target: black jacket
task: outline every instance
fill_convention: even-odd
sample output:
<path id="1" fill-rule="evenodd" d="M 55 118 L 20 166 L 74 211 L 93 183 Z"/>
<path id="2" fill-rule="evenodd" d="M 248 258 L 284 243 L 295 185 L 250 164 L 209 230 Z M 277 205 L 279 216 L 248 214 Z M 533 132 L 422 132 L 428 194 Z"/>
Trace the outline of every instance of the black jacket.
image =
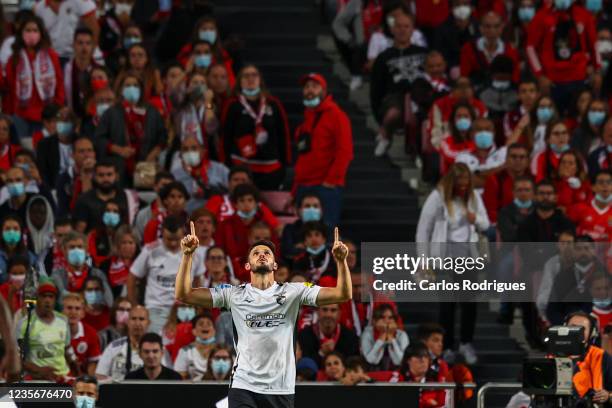
<path id="1" fill-rule="evenodd" d="M 479 34 L 476 22 L 472 20 L 465 30 L 460 31 L 456 24 L 453 16 L 450 16 L 447 21 L 435 30 L 434 35 L 433 48 L 443 54 L 449 69 L 460 65 L 460 50 L 464 44 L 476 38 Z"/>
<path id="2" fill-rule="evenodd" d="M 497 227 L 500 233 L 501 239 L 504 242 L 517 242 L 519 227 L 533 212 L 533 207 L 530 208 L 529 215 L 525 215 L 520 212 L 518 207 L 513 202 L 500 210 L 498 214 Z"/>
<path id="3" fill-rule="evenodd" d="M 42 139 L 38 144 L 36 150 L 36 163 L 41 176 L 44 182 L 49 186 L 55 186 L 60 172 L 60 164 L 61 160 L 60 155 L 59 141 L 58 136 L 55 134 L 53 135 Z"/>
<path id="4" fill-rule="evenodd" d="M 313 329 L 313 326 L 308 326 L 298 333 L 298 341 L 302 351 L 302 356 L 305 357 L 311 358 L 316 361 L 318 366 L 322 369 L 322 358 L 319 353 L 320 345 L 320 340 Z M 343 356 L 345 358 L 352 356 L 359 355 L 359 342 L 358 338 L 354 332 L 341 325 L 340 326 L 340 334 L 334 350 L 340 352 Z"/>

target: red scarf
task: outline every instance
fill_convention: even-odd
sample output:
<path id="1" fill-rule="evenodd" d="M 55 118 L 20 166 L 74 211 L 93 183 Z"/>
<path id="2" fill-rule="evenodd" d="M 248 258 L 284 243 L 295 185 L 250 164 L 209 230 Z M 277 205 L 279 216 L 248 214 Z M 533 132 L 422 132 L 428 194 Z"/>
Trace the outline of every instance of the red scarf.
<path id="1" fill-rule="evenodd" d="M 108 274 L 109 283 L 113 287 L 124 285 L 127 281 L 131 264 L 131 262 L 127 263 L 115 256 L 111 258 Z"/>
<path id="2" fill-rule="evenodd" d="M 22 49 L 20 53 L 19 60 L 16 67 L 16 96 L 22 106 L 27 106 L 32 97 L 35 87 L 39 96 L 43 103 L 49 102 L 55 95 L 55 91 L 57 83 L 55 68 L 48 51 L 44 49 L 39 50 L 33 58 L 33 65 L 30 59 L 30 57 L 26 51 Z"/>
<path id="3" fill-rule="evenodd" d="M 200 185 L 208 186 L 209 182 L 208 173 L 207 173 L 210 166 L 210 161 L 208 158 L 208 153 L 203 153 L 202 161 L 199 168 L 191 168 L 191 176 L 196 180 L 200 179 L 197 185 L 199 190 L 193 194 L 198 197 L 203 196 L 203 191 Z"/>
<path id="4" fill-rule="evenodd" d="M 0 169 L 5 170 L 5 171 L 11 168 L 12 166 L 12 162 L 13 162 L 12 158 L 11 145 L 7 144 L 1 147 L 0 148 Z"/>
<path id="5" fill-rule="evenodd" d="M 139 153 L 144 138 L 145 128 L 146 108 L 134 106 L 134 108 L 126 102 L 123 102 L 126 127 L 126 133 L 127 145 L 132 147 Z M 126 166 L 129 174 L 132 174 L 135 166 L 135 157 L 132 157 L 127 160 Z"/>
<path id="6" fill-rule="evenodd" d="M 320 344 L 324 343 L 326 341 L 331 340 L 336 344 L 337 344 L 340 336 L 341 330 L 340 324 L 337 324 L 337 326 L 334 334 L 330 337 L 328 337 L 321 332 L 320 329 L 319 324 L 315 324 L 314 326 L 313 324 L 313 330 L 315 334 L 319 340 Z"/>
<path id="7" fill-rule="evenodd" d="M 85 281 L 89 274 L 89 270 L 87 266 L 83 266 L 81 270 L 75 270 L 70 266 L 67 265 L 66 269 L 68 280 L 68 292 L 78 292 L 82 290 Z"/>
<path id="8" fill-rule="evenodd" d="M 367 7 L 362 9 L 362 18 L 363 30 L 366 43 L 368 42 L 371 36 L 378 28 L 382 22 L 383 10 L 381 5 L 378 0 L 369 1 Z"/>

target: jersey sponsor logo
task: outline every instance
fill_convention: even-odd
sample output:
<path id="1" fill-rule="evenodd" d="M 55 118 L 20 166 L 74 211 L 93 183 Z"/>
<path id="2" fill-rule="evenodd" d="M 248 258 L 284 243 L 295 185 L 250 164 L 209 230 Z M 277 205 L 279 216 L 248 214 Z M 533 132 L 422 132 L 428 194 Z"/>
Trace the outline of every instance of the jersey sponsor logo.
<path id="1" fill-rule="evenodd" d="M 80 341 L 82 342 L 79 342 L 76 348 L 76 349 L 79 354 L 83 354 L 87 351 L 88 347 L 87 343 L 84 341 Z"/>
<path id="2" fill-rule="evenodd" d="M 269 313 L 267 314 L 256 315 L 254 314 L 247 314 L 245 322 L 247 327 L 252 328 L 277 327 L 283 324 L 285 324 L 284 320 L 286 316 L 284 313 Z"/>
<path id="3" fill-rule="evenodd" d="M 158 275 L 156 278 L 157 282 L 163 287 L 168 288 L 174 288 L 176 279 L 175 276 L 163 276 Z"/>

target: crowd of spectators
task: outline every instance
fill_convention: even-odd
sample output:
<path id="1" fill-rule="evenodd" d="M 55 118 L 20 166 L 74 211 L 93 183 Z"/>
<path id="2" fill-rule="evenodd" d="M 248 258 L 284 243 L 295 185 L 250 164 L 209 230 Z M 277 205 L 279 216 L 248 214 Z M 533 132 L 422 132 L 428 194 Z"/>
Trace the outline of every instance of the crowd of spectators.
<path id="1" fill-rule="evenodd" d="M 303 120 L 292 130 L 282 100 L 271 93 L 258 66 L 242 61 L 240 49 L 225 42 L 211 6 L 205 2 L 161 2 L 152 13 L 141 0 L 24 0 L 12 21 L 0 19 L 0 88 L 3 114 L 0 118 L 0 292 L 10 306 L 19 340 L 27 339 L 26 378 L 62 381 L 85 374 L 84 389 L 99 379 L 229 379 L 234 356 L 231 315 L 223 310 L 206 311 L 174 301 L 174 280 L 181 259 L 180 242 L 188 222 L 193 221 L 200 244 L 194 264 L 193 286 L 213 287 L 250 281 L 244 258 L 249 244 L 266 238 L 278 244 L 276 280 L 335 286 L 335 272 L 329 247 L 329 230 L 340 223 L 345 176 L 353 156 L 351 120 L 334 101 L 323 76 L 314 72 L 294 79 L 303 93 Z M 577 307 L 596 313 L 605 328 L 611 312 L 606 272 L 611 257 L 598 261 L 592 243 L 611 241 L 612 164 L 612 70 L 608 70 L 612 39 L 607 10 L 598 1 L 556 0 L 510 2 L 455 0 L 423 1 L 329 0 L 321 2 L 332 15 L 330 27 L 341 55 L 351 71 L 351 90 L 370 82 L 370 104 L 379 128 L 374 155 L 384 157 L 396 133 L 405 136 L 407 155 L 422 158 L 424 180 L 436 185 L 423 206 L 415 241 L 476 242 L 482 239 L 504 242 L 557 242 L 559 253 L 540 257 L 541 283 L 533 303 L 503 303 L 499 322 L 511 323 L 515 306 L 521 308 L 530 344 L 540 346 L 539 324 L 556 324 Z M 440 323 L 425 323 L 409 338 L 394 300 L 363 299 L 356 244 L 347 240 L 354 298 L 346 304 L 303 309 L 299 318 L 297 377 L 304 381 L 338 381 L 344 384 L 375 381 L 473 381 L 469 367 L 478 361 L 473 341 L 477 310 L 475 303 L 440 304 Z M 555 284 L 560 273 L 572 275 L 588 295 L 579 306 L 557 302 L 563 288 Z M 40 275 L 36 306 L 28 326 L 22 289 L 32 268 Z M 420 406 L 444 406 L 448 395 L 440 391 L 423 391 Z M 460 342 L 455 342 L 454 310 L 461 307 Z M 293 197 L 293 208 L 277 205 L 283 191 Z M 471 391 L 460 391 L 459 399 L 471 398 Z M 510 265 L 499 273 L 513 274 Z"/>

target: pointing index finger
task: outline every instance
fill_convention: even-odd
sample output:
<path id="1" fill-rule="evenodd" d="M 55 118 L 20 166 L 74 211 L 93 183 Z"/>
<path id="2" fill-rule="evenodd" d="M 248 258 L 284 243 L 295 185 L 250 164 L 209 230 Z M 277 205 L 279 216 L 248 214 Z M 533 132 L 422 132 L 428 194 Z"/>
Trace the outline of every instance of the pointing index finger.
<path id="1" fill-rule="evenodd" d="M 335 239 L 335 243 L 337 243 L 339 240 L 339 231 L 338 227 L 335 227 L 334 230 Z"/>
<path id="2" fill-rule="evenodd" d="M 195 233 L 195 227 L 193 221 L 190 221 L 190 223 L 191 235 L 193 236 L 197 235 Z"/>

